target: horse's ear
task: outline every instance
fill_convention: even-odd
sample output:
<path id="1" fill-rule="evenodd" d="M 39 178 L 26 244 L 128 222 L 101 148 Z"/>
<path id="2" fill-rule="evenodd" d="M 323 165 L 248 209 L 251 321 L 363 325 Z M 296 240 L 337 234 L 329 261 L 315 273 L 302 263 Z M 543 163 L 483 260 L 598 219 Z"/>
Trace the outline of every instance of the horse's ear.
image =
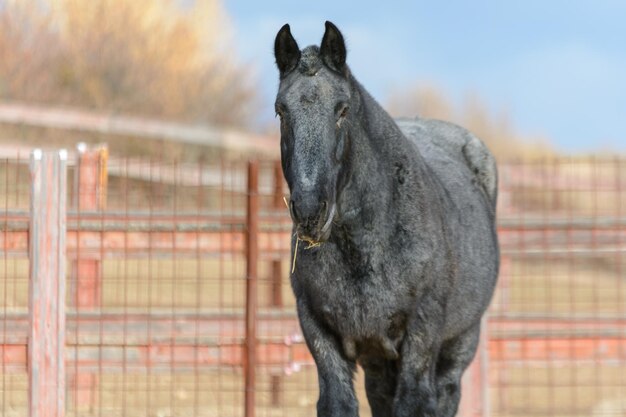
<path id="1" fill-rule="evenodd" d="M 340 31 L 332 22 L 326 21 L 325 24 L 325 32 L 321 43 L 320 52 L 322 58 L 325 64 L 332 69 L 341 73 L 345 73 L 346 53 L 347 55 L 344 39 Z"/>
<path id="2" fill-rule="evenodd" d="M 296 42 L 291 33 L 289 24 L 285 24 L 279 31 L 276 37 L 274 47 L 274 52 L 276 63 L 280 73 L 281 78 L 286 74 L 294 69 L 300 60 L 301 52 Z"/>

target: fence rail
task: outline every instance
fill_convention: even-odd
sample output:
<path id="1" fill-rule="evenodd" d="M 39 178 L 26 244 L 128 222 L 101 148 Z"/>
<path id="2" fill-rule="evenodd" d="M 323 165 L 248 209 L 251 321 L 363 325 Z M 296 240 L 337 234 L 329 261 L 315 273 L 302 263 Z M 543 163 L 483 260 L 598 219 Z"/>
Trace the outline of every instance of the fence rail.
<path id="1" fill-rule="evenodd" d="M 16 103 L 0 102 L 0 123 L 9 124 L 96 133 L 137 137 L 149 140 L 164 140 L 204 146 L 211 146 L 223 149 L 249 152 L 252 150 L 267 156 L 275 156 L 277 152 L 275 143 L 270 137 L 250 134 L 246 132 L 203 125 L 192 125 L 144 118 L 94 112 L 89 110 L 39 106 Z"/>
<path id="2" fill-rule="evenodd" d="M 0 350 L 3 392 L 0 407 L 3 415 L 78 416 L 151 414 L 200 416 L 309 415 L 315 399 L 313 362 L 302 339 L 288 285 L 291 223 L 282 202 L 284 186 L 278 164 L 203 167 L 151 164 L 147 175 L 123 168 L 129 163 L 109 159 L 105 148 L 80 151 L 68 166 L 45 175 L 48 185 L 37 188 L 38 177 L 19 174 L 23 161 L 5 161 L 2 196 L 6 210 L 0 217 L 0 248 L 2 267 Z M 608 161 L 556 161 L 536 163 L 519 162 L 502 165 L 498 230 L 502 253 L 501 281 L 487 320 L 479 354 L 465 377 L 462 415 L 620 415 L 626 384 L 626 293 L 623 259 L 626 242 L 626 161 L 617 159 Z M 66 174 L 71 183 L 63 194 L 71 204 L 46 199 L 44 209 L 23 209 L 13 177 L 33 181 L 32 201 L 49 194 Z M 63 238 L 56 249 L 49 244 L 52 232 L 37 246 L 33 221 L 39 213 L 44 220 L 61 208 Z M 54 256 L 67 263 L 69 272 L 46 278 L 46 286 L 37 286 L 37 271 L 50 271 L 48 263 L 37 269 L 37 260 Z M 32 301 L 58 309 L 56 322 L 42 326 L 37 325 Z M 35 371 L 37 362 L 49 368 L 44 359 L 61 354 L 53 379 L 43 379 Z M 592 388 L 595 398 L 579 394 L 580 387 Z M 59 408 L 38 406 L 56 397 Z M 25 278 L 23 260 L 30 265 L 30 278 Z M 48 355 L 43 356 L 32 347 L 47 347 Z M 31 379 L 23 386 L 17 381 L 28 373 Z M 31 309 L 25 303 L 25 289 L 30 293 Z M 46 344 L 51 331 L 59 342 Z M 536 386 L 547 390 L 547 394 L 535 395 Z M 133 194 L 141 195 L 130 205 Z M 69 292 L 63 296 L 66 279 Z M 69 393 L 66 401 L 58 393 Z"/>
<path id="3" fill-rule="evenodd" d="M 67 215 L 68 253 L 96 253 L 105 257 L 128 257 L 164 254 L 169 255 L 173 246 L 181 257 L 187 254 L 195 256 L 198 250 L 222 256 L 245 253 L 246 219 L 244 215 L 222 215 L 214 213 L 198 214 L 186 214 L 122 213 L 117 215 L 109 213 L 79 213 L 70 211 Z M 626 253 L 626 218 L 607 217 L 600 219 L 546 219 L 506 220 L 500 221 L 498 227 L 501 250 L 504 255 L 515 256 L 565 256 L 569 254 L 592 255 L 602 252 Z M 258 243 L 261 257 L 271 259 L 283 259 L 290 255 L 291 220 L 283 214 L 260 213 Z M 25 212 L 9 213 L 0 227 L 0 246 L 10 256 L 25 256 L 28 251 L 29 214 Z"/>

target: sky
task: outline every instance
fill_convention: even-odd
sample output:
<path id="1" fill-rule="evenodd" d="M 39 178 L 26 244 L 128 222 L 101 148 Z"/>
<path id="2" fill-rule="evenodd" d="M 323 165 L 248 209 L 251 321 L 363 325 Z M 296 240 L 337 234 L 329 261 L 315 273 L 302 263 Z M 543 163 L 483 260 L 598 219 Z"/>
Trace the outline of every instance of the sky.
<path id="1" fill-rule="evenodd" d="M 254 66 L 262 94 L 263 119 L 273 118 L 273 103 L 278 81 L 273 54 L 274 36 L 284 23 L 288 23 L 300 47 L 319 43 L 323 34 L 325 21 L 330 20 L 338 26 L 346 39 L 348 50 L 348 63 L 354 75 L 379 102 L 384 103 L 390 91 L 418 83 L 435 85 L 457 103 L 470 92 L 477 92 L 494 111 L 507 110 L 516 129 L 523 135 L 548 138 L 557 149 L 570 153 L 581 153 L 599 150 L 626 152 L 626 0 L 571 1 L 553 0 L 499 1 L 357 1 L 319 0 L 304 2 L 282 0 L 260 1 L 226 0 L 225 5 L 234 23 L 237 49 L 240 59 Z"/>

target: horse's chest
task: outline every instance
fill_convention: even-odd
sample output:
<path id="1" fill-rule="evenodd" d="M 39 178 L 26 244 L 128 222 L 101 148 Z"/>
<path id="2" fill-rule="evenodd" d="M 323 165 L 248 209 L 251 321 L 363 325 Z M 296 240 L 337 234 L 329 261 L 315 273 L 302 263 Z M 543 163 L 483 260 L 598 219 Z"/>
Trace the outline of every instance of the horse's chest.
<path id="1" fill-rule="evenodd" d="M 328 287 L 324 297 L 320 299 L 318 305 L 323 318 L 332 326 L 343 332 L 365 335 L 374 332 L 373 328 L 378 328 L 388 312 L 390 303 L 381 303 L 380 297 L 387 299 L 393 298 L 389 291 L 371 284 L 362 282 L 356 283 L 349 280 L 338 280 Z"/>
<path id="2" fill-rule="evenodd" d="M 314 309 L 318 318 L 336 333 L 342 341 L 347 354 L 352 350 L 358 354 L 365 354 L 369 351 L 382 351 L 386 356 L 393 357 L 398 344 L 403 335 L 407 317 L 406 306 L 410 304 L 407 292 L 402 290 L 402 286 L 390 285 L 388 279 L 379 275 L 365 275 L 360 277 L 336 275 L 325 275 L 320 274 L 315 281 L 316 288 L 308 293 L 315 296 Z"/>

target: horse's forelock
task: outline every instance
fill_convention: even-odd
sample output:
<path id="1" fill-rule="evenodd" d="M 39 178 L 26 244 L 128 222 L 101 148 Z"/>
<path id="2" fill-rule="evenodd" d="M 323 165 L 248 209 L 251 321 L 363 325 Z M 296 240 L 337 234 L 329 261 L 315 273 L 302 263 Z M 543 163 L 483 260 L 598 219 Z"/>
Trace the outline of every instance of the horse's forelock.
<path id="1" fill-rule="evenodd" d="M 302 50 L 301 57 L 298 66 L 298 70 L 301 74 L 311 76 L 315 75 L 319 71 L 323 65 L 323 62 L 320 56 L 319 49 L 317 46 L 310 46 Z"/>

